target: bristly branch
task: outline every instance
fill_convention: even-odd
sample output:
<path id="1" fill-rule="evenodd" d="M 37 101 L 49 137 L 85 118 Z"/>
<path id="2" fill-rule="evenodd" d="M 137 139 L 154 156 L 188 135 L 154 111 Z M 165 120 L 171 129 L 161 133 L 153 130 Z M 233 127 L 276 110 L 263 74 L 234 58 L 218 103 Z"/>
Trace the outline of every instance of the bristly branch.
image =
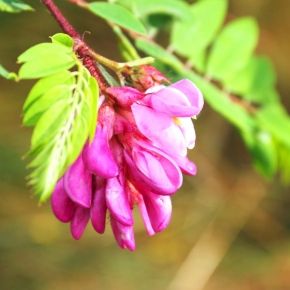
<path id="1" fill-rule="evenodd" d="M 60 10 L 56 5 L 53 0 L 42 0 L 42 2 L 47 8 L 61 27 L 63 31 L 69 35 L 74 39 L 75 43 L 74 49 L 79 58 L 81 59 L 84 65 L 89 71 L 93 77 L 95 77 L 99 84 L 101 91 L 104 91 L 108 85 L 107 84 L 103 76 L 98 68 L 94 59 L 90 55 L 90 49 L 86 43 L 82 39 L 80 35 L 69 22 L 64 16 Z"/>

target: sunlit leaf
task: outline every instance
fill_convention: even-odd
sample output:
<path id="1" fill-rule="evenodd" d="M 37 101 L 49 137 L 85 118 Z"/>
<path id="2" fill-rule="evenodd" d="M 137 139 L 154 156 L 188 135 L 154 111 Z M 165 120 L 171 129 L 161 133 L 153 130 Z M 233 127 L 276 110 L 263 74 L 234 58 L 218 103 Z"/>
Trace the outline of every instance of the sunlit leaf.
<path id="1" fill-rule="evenodd" d="M 124 28 L 137 33 L 141 34 L 145 34 L 146 30 L 142 23 L 129 10 L 119 5 L 105 2 L 93 2 L 89 4 L 88 5 L 88 9 L 89 7 L 90 11 L 108 21 L 116 24 Z"/>
<path id="2" fill-rule="evenodd" d="M 207 68 L 207 74 L 210 76 L 222 81 L 228 79 L 232 78 L 232 76 L 236 74 L 247 64 L 255 49 L 258 39 L 258 28 L 256 22 L 251 18 L 242 18 L 232 22 L 225 27 L 216 40 L 209 57 Z"/>
<path id="3" fill-rule="evenodd" d="M 32 11 L 33 9 L 32 7 L 20 0 L 0 0 L 0 11 L 12 13 L 17 13 L 23 11 Z"/>

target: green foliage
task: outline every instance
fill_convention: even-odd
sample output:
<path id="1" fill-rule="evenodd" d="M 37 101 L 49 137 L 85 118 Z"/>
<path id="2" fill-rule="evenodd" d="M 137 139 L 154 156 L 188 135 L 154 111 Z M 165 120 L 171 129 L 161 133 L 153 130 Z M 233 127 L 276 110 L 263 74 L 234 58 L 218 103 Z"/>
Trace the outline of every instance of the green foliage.
<path id="1" fill-rule="evenodd" d="M 51 43 L 43 43 L 33 46 L 18 57 L 18 63 L 22 63 L 21 69 L 19 71 L 19 79 L 32 79 L 39 78 L 54 74 L 64 70 L 72 68 L 76 63 L 76 58 L 71 48 L 67 46 L 57 42 Z"/>
<path id="2" fill-rule="evenodd" d="M 174 23 L 171 36 L 171 43 L 173 48 L 182 55 L 189 58 L 193 65 L 197 65 L 200 70 L 204 70 L 203 56 L 205 50 L 214 38 L 221 27 L 226 15 L 227 7 L 227 0 L 205 0 L 199 2 L 191 7 L 190 10 L 191 17 L 182 19 Z"/>
<path id="3" fill-rule="evenodd" d="M 16 13 L 24 11 L 32 11 L 33 9 L 32 7 L 20 0 L 0 0 L 0 11 L 12 13 Z"/>
<path id="4" fill-rule="evenodd" d="M 110 3 L 102 2 L 93 2 L 88 5 L 88 7 L 92 12 L 100 17 L 101 17 L 108 21 L 118 25 L 124 28 L 137 33 L 142 34 L 146 34 L 146 31 L 144 26 L 143 25 L 130 11 L 123 7 L 119 5 Z"/>
<path id="5" fill-rule="evenodd" d="M 86 141 L 93 138 L 95 131 L 97 116 L 98 86 L 96 81 L 77 59 L 74 55 L 72 48 L 72 39 L 63 34 L 58 34 L 52 37 L 52 43 L 45 43 L 34 46 L 19 56 L 19 62 L 24 63 L 20 69 L 19 77 L 26 78 L 41 78 L 32 88 L 23 106 L 23 123 L 27 126 L 34 126 L 31 144 L 31 148 L 28 155 L 32 160 L 28 166 L 33 170 L 29 177 L 29 183 L 33 186 L 41 201 L 46 200 L 50 195 L 57 181 L 63 174 L 68 167 L 73 163 L 80 153 Z M 50 62 L 46 60 L 40 63 L 40 67 L 36 71 L 35 66 L 32 65 L 34 61 L 41 61 L 42 58 L 51 60 Z M 76 67 L 76 71 L 68 71 L 71 67 Z"/>
<path id="6" fill-rule="evenodd" d="M 258 39 L 258 28 L 256 22 L 251 18 L 243 18 L 234 21 L 227 25 L 222 31 L 215 41 L 209 56 L 207 67 L 207 75 L 219 80 L 224 81 L 236 74 L 247 64 L 256 46 Z"/>

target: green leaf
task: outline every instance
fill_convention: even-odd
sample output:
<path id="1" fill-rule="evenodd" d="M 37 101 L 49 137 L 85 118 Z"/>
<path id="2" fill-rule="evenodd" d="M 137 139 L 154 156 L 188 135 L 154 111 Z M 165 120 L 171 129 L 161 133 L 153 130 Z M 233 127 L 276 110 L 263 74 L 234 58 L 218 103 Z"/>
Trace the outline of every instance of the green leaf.
<path id="1" fill-rule="evenodd" d="M 270 104 L 267 106 L 265 106 L 256 113 L 256 119 L 261 128 L 263 128 L 271 133 L 278 142 L 284 144 L 288 147 L 290 147 L 290 117 L 285 110 L 280 104 Z"/>
<path id="2" fill-rule="evenodd" d="M 61 44 L 57 43 L 42 43 L 32 47 L 23 53 L 18 57 L 18 62 L 23 64 L 19 71 L 19 77 L 22 79 L 30 79 L 39 78 L 55 74 L 64 70 L 72 68 L 76 63 L 76 58 L 71 48 Z"/>
<path id="3" fill-rule="evenodd" d="M 225 17 L 227 9 L 227 0 L 204 0 L 193 4 L 190 10 L 192 16 L 188 19 L 185 19 L 181 21 L 176 21 L 173 27 L 171 38 L 172 45 L 175 50 L 182 55 L 190 58 L 193 64 L 196 64 L 199 60 L 199 58 L 206 48 L 212 41 L 221 27 Z"/>
<path id="4" fill-rule="evenodd" d="M 71 49 L 72 49 L 74 44 L 74 40 L 68 35 L 63 33 L 57 33 L 51 37 L 52 43 L 60 44 L 65 46 Z"/>
<path id="5" fill-rule="evenodd" d="M 259 131 L 253 130 L 254 131 L 243 132 L 242 136 L 243 136 L 247 146 L 248 147 L 253 159 L 253 163 L 257 171 L 259 172 L 264 176 L 268 178 L 272 177 L 277 172 L 278 166 L 278 156 L 277 147 L 272 136 L 269 132 L 260 130 Z"/>
<path id="6" fill-rule="evenodd" d="M 23 108 L 24 114 L 30 106 L 42 95 L 47 91 L 53 87 L 56 86 L 63 84 L 71 83 L 71 82 L 74 78 L 70 71 L 65 70 L 57 74 L 46 77 L 41 79 L 34 85 L 29 93 L 29 94 L 25 101 Z"/>
<path id="7" fill-rule="evenodd" d="M 24 115 L 24 122 L 32 122 L 36 125 L 34 129 L 31 144 L 31 149 L 29 155 L 32 159 L 29 167 L 33 170 L 29 177 L 29 183 L 34 186 L 36 192 L 39 196 L 41 201 L 47 200 L 54 188 L 57 181 L 64 173 L 71 164 L 76 160 L 88 138 L 92 139 L 94 135 L 97 121 L 97 105 L 99 92 L 97 82 L 83 66 L 78 62 L 78 71 L 74 72 L 65 72 L 40 80 L 31 91 L 25 106 Z"/>
<path id="8" fill-rule="evenodd" d="M 153 14 L 164 14 L 172 16 L 179 18 L 188 18 L 190 17 L 189 10 L 189 5 L 186 3 L 179 0 L 157 0 L 159 1 L 153 0 L 133 0 L 131 5 L 132 9 L 135 13 L 136 14 L 141 17 L 147 16 Z"/>
<path id="9" fill-rule="evenodd" d="M 33 9 L 32 7 L 20 0 L 0 0 L 0 11 L 12 13 L 16 13 L 24 11 L 32 11 Z"/>
<path id="10" fill-rule="evenodd" d="M 16 74 L 12 72 L 7 71 L 1 64 L 0 66 L 0 77 L 2 77 L 9 80 L 17 80 L 17 74 Z"/>
<path id="11" fill-rule="evenodd" d="M 119 5 L 105 2 L 93 2 L 89 4 L 88 5 L 89 10 L 98 16 L 106 20 L 107 21 L 111 22 L 131 31 L 141 34 L 146 34 L 146 30 L 142 23 L 128 10 L 125 8 Z"/>
<path id="12" fill-rule="evenodd" d="M 51 88 L 44 94 L 35 102 L 25 111 L 25 114 L 23 120 L 23 124 L 26 126 L 30 126 L 35 125 L 38 120 L 39 116 L 45 111 L 50 108 L 51 104 L 53 104 L 60 100 L 66 99 L 70 97 L 72 89 L 73 89 L 72 85 L 60 84 L 62 85 L 55 86 Z"/>
<path id="13" fill-rule="evenodd" d="M 226 89 L 236 94 L 242 95 L 244 99 L 255 102 L 263 103 L 264 102 L 277 101 L 278 98 L 275 92 L 276 76 L 273 66 L 271 62 L 268 58 L 262 57 L 252 57 L 248 63 L 238 74 L 227 80 L 225 82 Z"/>
<path id="14" fill-rule="evenodd" d="M 232 78 L 232 76 L 237 74 L 248 62 L 254 51 L 258 40 L 258 28 L 256 22 L 251 18 L 243 18 L 234 21 L 227 25 L 220 34 L 215 42 L 209 57 L 207 68 L 207 74 L 210 76 L 222 81 Z"/>

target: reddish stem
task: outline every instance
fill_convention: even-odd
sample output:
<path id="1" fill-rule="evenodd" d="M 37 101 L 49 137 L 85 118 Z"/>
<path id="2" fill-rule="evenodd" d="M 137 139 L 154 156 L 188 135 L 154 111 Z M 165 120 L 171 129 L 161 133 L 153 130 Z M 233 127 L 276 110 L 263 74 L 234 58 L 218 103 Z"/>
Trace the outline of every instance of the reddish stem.
<path id="1" fill-rule="evenodd" d="M 74 49 L 79 58 L 81 59 L 85 67 L 88 69 L 92 76 L 96 78 L 100 87 L 101 91 L 105 91 L 108 86 L 103 76 L 98 68 L 94 59 L 90 55 L 90 49 L 86 43 L 82 40 L 80 35 L 68 21 L 64 16 L 60 10 L 56 5 L 53 0 L 42 0 L 42 2 L 47 8 L 53 16 L 60 26 L 65 33 L 69 35 L 74 39 L 75 43 Z"/>

